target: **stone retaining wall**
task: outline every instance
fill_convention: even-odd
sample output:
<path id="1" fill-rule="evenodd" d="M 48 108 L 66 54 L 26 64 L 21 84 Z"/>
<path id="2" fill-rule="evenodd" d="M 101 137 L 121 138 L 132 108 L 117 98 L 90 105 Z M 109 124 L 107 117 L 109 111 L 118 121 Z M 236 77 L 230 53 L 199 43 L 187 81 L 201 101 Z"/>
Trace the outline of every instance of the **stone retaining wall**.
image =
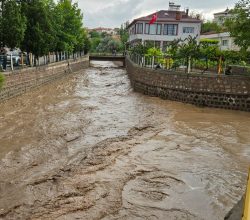
<path id="1" fill-rule="evenodd" d="M 130 78 L 131 84 L 135 91 L 143 93 L 147 95 L 156 96 L 166 99 L 188 103 L 200 106 L 204 106 L 237 110 L 250 111 L 250 77 L 246 76 L 227 76 L 223 75 L 191 74 L 180 73 L 164 70 L 155 70 L 141 67 L 133 63 L 130 59 L 126 58 L 126 68 Z"/>
<path id="2" fill-rule="evenodd" d="M 28 68 L 22 69 L 6 74 L 5 75 L 5 82 L 3 87 L 0 91 L 0 102 L 4 101 L 22 94 L 35 88 L 61 78 L 69 74 L 80 70 L 89 66 L 89 62 L 88 57 L 84 57 L 76 60 L 64 61 L 47 65 L 48 66 L 43 66 L 35 68 Z"/>

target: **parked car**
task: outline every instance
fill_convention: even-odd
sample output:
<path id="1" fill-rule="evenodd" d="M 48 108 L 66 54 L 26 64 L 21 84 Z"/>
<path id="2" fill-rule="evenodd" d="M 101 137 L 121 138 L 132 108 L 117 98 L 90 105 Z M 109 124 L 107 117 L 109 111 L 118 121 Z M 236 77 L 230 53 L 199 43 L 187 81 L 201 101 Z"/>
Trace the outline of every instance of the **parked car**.
<path id="1" fill-rule="evenodd" d="M 7 57 L 7 64 L 10 65 L 10 64 L 11 54 L 12 56 L 13 66 L 19 66 L 21 61 L 21 57 L 19 52 L 17 51 L 10 51 L 6 53 Z"/>

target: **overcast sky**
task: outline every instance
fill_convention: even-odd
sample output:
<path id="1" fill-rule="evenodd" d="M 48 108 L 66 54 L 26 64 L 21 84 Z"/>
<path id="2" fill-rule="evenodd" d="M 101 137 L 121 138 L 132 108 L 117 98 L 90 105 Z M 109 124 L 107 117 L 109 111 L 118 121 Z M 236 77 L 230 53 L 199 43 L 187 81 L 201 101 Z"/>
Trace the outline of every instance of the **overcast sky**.
<path id="1" fill-rule="evenodd" d="M 78 0 L 79 7 L 81 8 L 84 14 L 84 26 L 89 28 L 100 27 L 112 27 L 110 28 L 119 27 L 123 23 L 129 20 L 130 21 L 137 17 L 143 16 L 157 11 L 158 10 L 167 10 L 169 2 L 168 0 Z M 213 19 L 213 13 L 221 11 L 226 9 L 227 7 L 232 8 L 238 0 L 178 0 L 173 2 L 181 5 L 183 9 L 188 7 L 192 11 L 199 12 L 203 14 L 206 19 Z"/>

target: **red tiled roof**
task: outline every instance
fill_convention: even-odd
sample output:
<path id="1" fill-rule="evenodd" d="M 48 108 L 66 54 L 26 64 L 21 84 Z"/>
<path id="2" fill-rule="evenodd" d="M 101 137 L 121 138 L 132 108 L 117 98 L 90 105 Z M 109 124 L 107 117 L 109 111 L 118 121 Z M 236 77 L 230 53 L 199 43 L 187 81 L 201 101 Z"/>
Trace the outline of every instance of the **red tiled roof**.
<path id="1" fill-rule="evenodd" d="M 194 18 L 186 14 L 186 12 L 182 11 L 176 11 L 162 10 L 157 12 L 157 22 L 169 22 L 173 21 L 182 22 L 201 23 L 201 20 L 197 18 Z M 140 21 L 150 21 L 155 13 L 152 13 L 152 14 L 142 17 L 133 20 L 133 21 L 129 26 L 133 25 L 135 22 Z M 180 19 L 177 19 L 178 15 L 180 15 Z"/>

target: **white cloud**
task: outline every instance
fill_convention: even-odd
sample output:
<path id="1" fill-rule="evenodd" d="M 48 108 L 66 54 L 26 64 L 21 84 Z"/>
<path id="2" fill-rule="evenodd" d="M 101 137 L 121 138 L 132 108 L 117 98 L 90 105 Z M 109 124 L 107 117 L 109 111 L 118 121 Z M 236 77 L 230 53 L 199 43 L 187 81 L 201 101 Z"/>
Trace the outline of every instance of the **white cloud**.
<path id="1" fill-rule="evenodd" d="M 85 26 L 90 27 L 96 27 L 100 26 L 109 27 L 119 27 L 120 25 L 128 20 L 132 21 L 131 20 L 138 17 L 160 10 L 168 9 L 168 1 L 164 0 L 114 0 L 78 0 L 79 7 L 81 8 L 84 14 L 84 20 Z M 232 8 L 237 0 L 212 0 L 208 1 L 202 0 L 179 0 L 175 3 L 182 5 L 182 9 L 188 7 L 192 11 L 196 11 L 202 13 L 206 19 L 212 19 L 214 13 L 226 9 L 227 7 Z"/>

